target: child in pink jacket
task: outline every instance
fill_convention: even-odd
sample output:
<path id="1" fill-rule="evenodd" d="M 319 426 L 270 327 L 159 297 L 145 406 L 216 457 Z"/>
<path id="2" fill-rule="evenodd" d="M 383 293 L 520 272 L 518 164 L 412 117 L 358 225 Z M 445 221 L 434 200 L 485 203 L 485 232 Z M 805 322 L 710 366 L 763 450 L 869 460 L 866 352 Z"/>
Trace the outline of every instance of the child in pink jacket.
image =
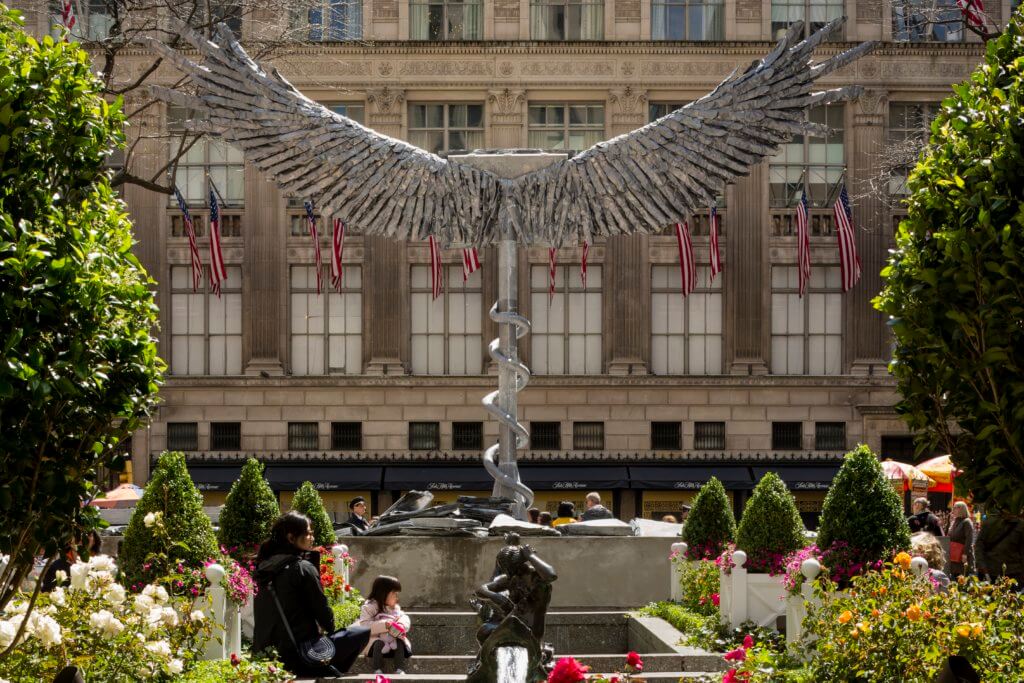
<path id="1" fill-rule="evenodd" d="M 412 656 L 412 648 L 407 636 L 411 625 L 410 619 L 402 610 L 398 602 L 401 586 L 397 578 L 383 575 L 375 579 L 368 598 L 362 605 L 359 619 L 355 625 L 371 628 L 372 633 L 366 652 L 371 657 L 375 673 L 383 673 L 383 658 L 394 658 L 395 674 L 403 674 L 406 662 Z M 387 623 L 386 629 L 380 632 L 380 622 Z"/>

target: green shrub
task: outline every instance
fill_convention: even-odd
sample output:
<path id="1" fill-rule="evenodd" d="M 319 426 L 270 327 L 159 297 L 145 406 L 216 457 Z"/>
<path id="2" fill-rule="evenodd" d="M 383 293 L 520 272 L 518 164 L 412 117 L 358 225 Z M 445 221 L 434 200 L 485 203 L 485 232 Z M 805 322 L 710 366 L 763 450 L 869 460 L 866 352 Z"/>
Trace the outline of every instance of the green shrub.
<path id="1" fill-rule="evenodd" d="M 191 669 L 177 679 L 181 683 L 280 683 L 293 680 L 293 676 L 288 673 L 280 662 L 275 661 L 255 660 L 243 657 L 236 664 L 224 659 L 218 660 L 200 661 Z"/>
<path id="2" fill-rule="evenodd" d="M 717 557 L 722 551 L 726 544 L 735 540 L 736 526 L 729 500 L 721 483 L 716 477 L 712 477 L 699 492 L 683 528 L 682 537 L 687 544 L 687 559 L 711 559 Z"/>
<path id="3" fill-rule="evenodd" d="M 712 652 L 725 652 L 739 647 L 747 635 L 751 635 L 759 645 L 778 657 L 779 663 L 790 664 L 790 658 L 777 655 L 785 650 L 785 638 L 772 629 L 759 626 L 750 620 L 735 628 L 731 628 L 721 621 L 717 615 L 709 616 L 693 612 L 680 603 L 663 601 L 649 604 L 637 611 L 637 615 L 661 618 L 684 634 L 682 644 L 703 649 Z M 721 680 L 716 676 L 715 681 Z"/>
<path id="4" fill-rule="evenodd" d="M 749 570 L 755 572 L 769 571 L 775 573 L 782 571 L 784 556 L 804 546 L 804 527 L 794 499 L 784 483 L 774 472 L 768 472 L 763 476 L 746 505 L 737 532 L 737 548 L 747 553 L 748 560 L 745 566 Z"/>
<path id="5" fill-rule="evenodd" d="M 160 576 L 169 572 L 172 564 L 179 560 L 187 566 L 198 567 L 206 560 L 215 556 L 218 550 L 212 525 L 202 507 L 202 497 L 190 478 L 183 453 L 178 452 L 165 452 L 161 456 L 142 497 L 139 501 L 131 518 L 119 551 L 119 563 L 130 585 L 155 575 Z M 172 547 L 157 542 L 158 537 L 152 533 L 152 522 L 148 528 L 145 521 L 148 513 L 160 513 L 164 529 Z M 168 566 L 152 566 L 149 571 L 144 571 L 143 564 L 154 564 L 154 556 L 165 554 Z"/>
<path id="6" fill-rule="evenodd" d="M 889 559 L 895 552 L 910 547 L 910 533 L 900 498 L 884 474 L 878 459 L 866 445 L 861 444 L 847 455 L 829 490 L 823 506 L 818 533 L 818 547 L 827 552 L 835 544 L 848 544 L 852 560 L 867 562 Z"/>
<path id="7" fill-rule="evenodd" d="M 316 545 L 331 547 L 336 541 L 333 526 L 324 507 L 322 500 L 318 492 L 309 481 L 303 483 L 295 494 L 292 501 L 292 509 L 309 517 L 314 531 Z"/>
<path id="8" fill-rule="evenodd" d="M 681 602 L 684 607 L 692 612 L 706 616 L 714 616 L 719 614 L 720 582 L 719 570 L 716 563 L 708 560 L 688 561 L 678 559 L 682 564 L 680 575 L 682 598 Z"/>
<path id="9" fill-rule="evenodd" d="M 264 477 L 264 465 L 250 457 L 242 468 L 239 478 L 232 486 L 220 514 L 218 538 L 221 545 L 228 549 L 229 553 L 237 559 L 253 552 L 257 546 L 269 538 L 271 526 L 281 512 L 276 497 Z"/>

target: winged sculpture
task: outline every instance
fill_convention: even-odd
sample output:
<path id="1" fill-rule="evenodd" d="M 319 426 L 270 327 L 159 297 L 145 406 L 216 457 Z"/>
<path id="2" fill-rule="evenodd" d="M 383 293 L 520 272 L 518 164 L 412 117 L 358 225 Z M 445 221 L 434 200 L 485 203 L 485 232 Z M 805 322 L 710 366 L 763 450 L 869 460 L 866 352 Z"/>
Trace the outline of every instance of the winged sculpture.
<path id="1" fill-rule="evenodd" d="M 795 22 L 770 53 L 743 70 L 737 69 L 709 94 L 641 128 L 596 145 L 563 161 L 509 180 L 375 132 L 304 96 L 274 68 L 265 68 L 248 56 L 225 24 L 215 28 L 213 42 L 184 27 L 180 33 L 202 56 L 201 64 L 153 39 L 147 43 L 189 76 L 195 94 L 153 86 L 156 97 L 192 109 L 290 195 L 316 198 L 322 213 L 339 217 L 361 233 L 422 240 L 432 233 L 442 245 L 488 245 L 510 234 L 519 242 L 561 246 L 613 235 L 659 231 L 708 206 L 727 183 L 741 176 L 797 133 L 826 134 L 826 127 L 806 121 L 808 106 L 855 99 L 861 90 L 855 86 L 812 92 L 815 81 L 869 52 L 876 44 L 867 42 L 813 65 L 810 58 L 815 48 L 839 29 L 845 19 L 837 19 L 804 40 L 802 22 Z"/>

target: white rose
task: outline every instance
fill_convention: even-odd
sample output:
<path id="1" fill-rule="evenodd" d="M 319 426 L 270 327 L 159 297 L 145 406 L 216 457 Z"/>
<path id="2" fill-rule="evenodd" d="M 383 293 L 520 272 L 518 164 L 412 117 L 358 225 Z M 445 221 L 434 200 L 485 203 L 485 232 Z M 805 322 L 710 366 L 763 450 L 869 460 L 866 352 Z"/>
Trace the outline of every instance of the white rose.
<path id="1" fill-rule="evenodd" d="M 107 587 L 103 594 L 104 599 L 114 605 L 121 605 L 126 599 L 126 592 L 123 586 L 117 583 L 113 583 Z"/>
<path id="2" fill-rule="evenodd" d="M 64 589 L 60 586 L 56 586 L 50 593 L 50 603 L 57 606 L 64 606 L 66 603 L 66 595 Z"/>
<path id="3" fill-rule="evenodd" d="M 0 621 L 0 648 L 7 648 L 14 640 L 17 634 L 18 626 L 21 624 L 13 621 Z"/>
<path id="4" fill-rule="evenodd" d="M 183 670 L 183 664 L 182 660 L 178 659 L 173 659 L 168 663 L 167 668 L 168 672 L 173 675 L 181 674 Z"/>
<path id="5" fill-rule="evenodd" d="M 144 516 L 143 522 L 146 528 L 150 528 L 156 523 L 157 517 L 154 512 L 150 512 Z"/>
<path id="6" fill-rule="evenodd" d="M 153 599 L 147 594 L 144 593 L 136 596 L 134 600 L 134 611 L 141 615 L 149 614 L 148 613 L 154 605 Z"/>
<path id="7" fill-rule="evenodd" d="M 9 615 L 16 615 L 25 614 L 28 609 L 28 603 L 23 601 L 19 601 L 8 606 L 7 610 L 6 610 Z"/>
<path id="8" fill-rule="evenodd" d="M 88 563 L 92 572 L 101 571 L 108 572 L 112 574 L 116 573 L 117 569 L 116 564 L 112 558 L 106 555 L 96 555 L 91 557 Z"/>
<path id="9" fill-rule="evenodd" d="M 190 615 L 190 620 L 194 622 L 201 622 L 205 620 L 205 614 L 200 610 L 194 610 Z"/>
<path id="10" fill-rule="evenodd" d="M 62 633 L 59 624 L 52 618 L 48 616 L 39 616 L 35 621 L 33 630 L 33 634 L 41 643 L 44 648 L 49 648 L 53 646 L 58 645 L 62 642 Z"/>
<path id="11" fill-rule="evenodd" d="M 171 654 L 171 649 L 169 643 L 163 639 L 158 641 L 153 641 L 145 644 L 145 649 L 159 657 L 170 658 Z"/>
<path id="12" fill-rule="evenodd" d="M 164 625 L 171 628 L 176 628 L 179 624 L 179 618 L 176 610 L 172 607 L 165 607 L 162 611 L 161 620 Z"/>
<path id="13" fill-rule="evenodd" d="M 165 587 L 153 584 L 149 584 L 143 590 L 142 595 L 147 596 L 152 599 L 154 603 L 161 604 L 170 599 Z"/>
<path id="14" fill-rule="evenodd" d="M 90 615 L 90 627 L 103 635 L 111 638 L 116 636 L 124 630 L 124 624 L 119 620 L 110 612 L 106 610 L 101 610 Z"/>
<path id="15" fill-rule="evenodd" d="M 89 591 L 94 593 L 102 591 L 108 586 L 114 583 L 114 576 L 110 573 L 104 570 L 90 571 L 86 584 Z"/>
<path id="16" fill-rule="evenodd" d="M 87 581 L 89 573 L 89 567 L 86 563 L 76 562 L 70 569 L 70 585 L 73 590 L 86 590 L 87 586 Z"/>
<path id="17" fill-rule="evenodd" d="M 66 571 L 62 570 L 57 570 L 54 575 L 55 581 L 58 585 L 62 585 L 67 581 L 68 575 Z"/>

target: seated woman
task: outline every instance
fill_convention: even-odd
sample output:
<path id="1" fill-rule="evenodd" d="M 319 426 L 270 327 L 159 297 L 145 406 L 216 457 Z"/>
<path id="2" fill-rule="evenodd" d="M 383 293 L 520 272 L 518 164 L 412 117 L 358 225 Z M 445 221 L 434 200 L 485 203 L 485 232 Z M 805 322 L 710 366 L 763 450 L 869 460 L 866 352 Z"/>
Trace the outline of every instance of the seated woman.
<path id="1" fill-rule="evenodd" d="M 394 673 L 403 675 L 407 660 L 412 656 L 411 644 L 407 634 L 411 627 L 410 617 L 401 609 L 398 600 L 402 586 L 396 577 L 381 575 L 374 580 L 369 597 L 363 604 L 357 625 L 372 628 L 375 623 L 384 622 L 387 626 L 385 633 L 372 636 L 368 652 L 376 674 L 383 673 L 383 659 L 386 657 L 394 660 Z"/>
<path id="2" fill-rule="evenodd" d="M 945 555 L 940 543 L 930 532 L 919 532 L 911 535 L 911 554 L 925 559 L 929 566 L 929 578 L 935 592 L 946 592 L 950 583 L 950 578 L 943 570 L 945 562 Z"/>
<path id="3" fill-rule="evenodd" d="M 576 522 L 575 510 L 573 502 L 568 501 L 561 501 L 557 508 L 557 515 L 552 524 L 553 527 Z"/>
<path id="4" fill-rule="evenodd" d="M 253 652 L 260 652 L 269 647 L 275 648 L 280 659 L 288 671 L 297 676 L 329 676 L 347 672 L 369 641 L 371 629 L 356 626 L 335 631 L 333 614 L 320 582 L 319 554 L 312 550 L 314 539 L 310 519 L 292 510 L 278 518 L 272 527 L 270 539 L 261 545 L 257 556 L 255 578 L 259 589 L 254 600 L 254 617 Z M 322 635 L 330 637 L 335 647 L 335 655 L 330 662 L 320 665 L 306 661 L 299 653 L 298 646 Z M 387 625 L 380 624 L 375 627 L 382 632 Z"/>

